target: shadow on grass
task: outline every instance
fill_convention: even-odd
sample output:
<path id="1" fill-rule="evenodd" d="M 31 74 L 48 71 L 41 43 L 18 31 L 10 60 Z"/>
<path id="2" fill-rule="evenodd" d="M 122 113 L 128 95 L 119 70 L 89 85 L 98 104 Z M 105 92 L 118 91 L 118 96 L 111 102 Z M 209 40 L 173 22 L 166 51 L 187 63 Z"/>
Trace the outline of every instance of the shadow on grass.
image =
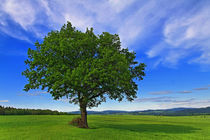
<path id="1" fill-rule="evenodd" d="M 100 127 L 104 128 L 108 128 L 122 130 L 126 131 L 130 131 L 142 133 L 169 133 L 174 134 L 195 133 L 193 132 L 197 131 L 202 129 L 192 127 L 190 126 L 177 125 L 161 124 L 125 124 L 127 125 L 123 124 L 107 124 Z"/>

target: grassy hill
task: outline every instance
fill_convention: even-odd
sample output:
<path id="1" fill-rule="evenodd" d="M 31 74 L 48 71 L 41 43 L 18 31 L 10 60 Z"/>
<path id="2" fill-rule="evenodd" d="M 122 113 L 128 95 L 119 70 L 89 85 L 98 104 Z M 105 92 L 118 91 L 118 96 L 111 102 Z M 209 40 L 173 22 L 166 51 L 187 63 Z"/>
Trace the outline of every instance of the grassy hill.
<path id="1" fill-rule="evenodd" d="M 153 139 L 162 140 L 168 139 L 169 140 L 200 140 L 210 140 L 210 116 L 156 116 L 127 115 L 89 115 L 88 118 L 90 129 L 84 129 L 78 128 L 68 125 L 68 123 L 72 118 L 77 116 L 71 115 L 13 115 L 11 116 L 0 116 L 0 139 L 4 140 L 11 139 L 24 139 L 28 140 L 30 139 L 35 140 L 39 139 L 48 140 L 68 139 L 73 140 L 105 140 L 109 139 L 120 140 L 133 140 L 138 139 L 145 140 L 149 140 Z"/>

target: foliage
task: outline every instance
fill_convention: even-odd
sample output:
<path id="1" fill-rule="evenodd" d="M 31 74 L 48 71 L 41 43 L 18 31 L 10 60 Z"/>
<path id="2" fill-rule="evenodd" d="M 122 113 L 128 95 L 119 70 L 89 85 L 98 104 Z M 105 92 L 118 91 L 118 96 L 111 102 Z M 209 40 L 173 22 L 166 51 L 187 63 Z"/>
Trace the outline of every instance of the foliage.
<path id="1" fill-rule="evenodd" d="M 8 107 L 0 106 L 0 115 L 64 115 L 68 113 L 64 112 L 53 111 L 46 109 L 48 110 L 34 109 L 24 109 L 18 108 Z"/>
<path id="2" fill-rule="evenodd" d="M 119 36 L 116 34 L 113 35 L 107 32 L 104 32 L 100 35 L 95 35 L 92 28 L 88 29 L 84 32 L 79 31 L 68 22 L 66 26 L 65 24 L 59 31 L 51 31 L 44 39 L 42 43 L 35 42 L 36 50 L 28 49 L 28 58 L 25 62 L 29 67 L 23 73 L 28 80 L 28 84 L 26 84 L 24 90 L 28 91 L 31 89 L 37 89 L 41 88 L 42 90 L 46 89 L 56 100 L 66 96 L 69 100 L 70 103 L 79 104 L 83 121 L 86 122 L 87 118 L 86 108 L 95 107 L 106 101 L 106 97 L 120 101 L 124 98 L 131 102 L 136 96 L 138 88 L 134 80 L 142 80 L 145 75 L 144 71 L 145 67 L 145 63 L 138 63 L 135 59 L 135 52 L 131 52 L 127 49 L 121 48 L 121 44 Z"/>
<path id="3" fill-rule="evenodd" d="M 45 37 L 43 43 L 36 42 L 36 50 L 28 49 L 28 55 L 29 59 L 25 61 L 29 68 L 22 73 L 29 79 L 29 83 L 25 85 L 25 90 L 27 91 L 31 89 L 37 89 L 41 86 L 41 89 L 47 89 L 56 100 L 64 96 L 69 98 L 70 103 L 78 104 L 81 100 L 87 107 L 93 107 L 99 105 L 105 98 L 104 94 L 108 95 L 112 99 L 118 99 L 118 102 L 122 100 L 124 96 L 131 102 L 136 96 L 137 86 L 134 81 L 134 77 L 143 80 L 145 64 L 134 61 L 135 57 L 135 52 L 129 52 L 128 49 L 121 49 L 120 40 L 119 35 L 112 35 L 106 32 L 105 32 L 98 36 L 95 35 L 92 28 L 84 33 L 75 29 L 69 21 L 68 24 L 63 26 L 60 31 L 52 31 Z"/>

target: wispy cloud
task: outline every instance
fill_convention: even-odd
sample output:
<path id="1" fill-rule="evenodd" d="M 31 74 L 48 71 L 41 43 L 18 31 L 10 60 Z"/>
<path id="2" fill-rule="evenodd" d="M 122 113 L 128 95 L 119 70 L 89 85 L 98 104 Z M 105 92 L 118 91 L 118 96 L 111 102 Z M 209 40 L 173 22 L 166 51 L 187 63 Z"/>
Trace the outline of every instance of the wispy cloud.
<path id="1" fill-rule="evenodd" d="M 148 57 L 152 58 L 155 57 L 159 57 L 160 63 L 167 63 L 175 65 L 180 61 L 178 60 L 188 57 L 188 56 L 199 52 L 200 56 L 192 58 L 188 60 L 189 63 L 210 64 L 210 49 L 209 45 L 210 41 L 210 28 L 209 30 L 210 22 L 210 13 L 209 9 L 210 7 L 210 3 L 197 3 L 187 12 L 180 12 L 183 14 L 177 14 L 171 15 L 171 16 L 165 23 L 163 30 L 163 40 L 158 43 L 158 45 L 154 45 L 147 53 Z"/>
<path id="2" fill-rule="evenodd" d="M 69 99 L 65 98 L 61 98 L 63 99 L 59 99 L 58 101 L 65 102 L 69 102 Z"/>
<path id="3" fill-rule="evenodd" d="M 181 91 L 176 92 L 178 93 L 191 93 L 193 92 L 188 90 L 185 90 Z"/>
<path id="4" fill-rule="evenodd" d="M 157 91 L 155 92 L 150 92 L 147 94 L 156 95 L 162 95 L 174 93 L 171 91 Z"/>
<path id="5" fill-rule="evenodd" d="M 199 88 L 195 88 L 192 90 L 208 90 L 208 88 L 206 87 L 203 87 Z"/>
<path id="6" fill-rule="evenodd" d="M 208 107 L 210 104 L 210 99 L 199 99 L 195 98 L 181 99 L 176 97 L 172 97 L 168 96 L 170 97 L 162 96 L 164 97 L 158 97 L 144 98 L 140 98 L 135 100 L 135 102 L 139 103 L 143 103 L 147 102 L 151 103 L 153 102 L 157 105 L 156 109 L 172 108 L 183 107 L 191 107 L 195 108 L 204 107 Z"/>
<path id="7" fill-rule="evenodd" d="M 135 1 L 133 0 L 128 0 L 130 1 L 126 0 L 108 0 L 109 3 L 114 10 L 119 13 L 120 12 L 124 9 L 129 5 Z"/>
<path id="8" fill-rule="evenodd" d="M 9 100 L 0 100 L 0 104 L 1 103 L 9 102 Z"/>
<path id="9" fill-rule="evenodd" d="M 195 98 L 183 99 L 182 99 L 175 97 L 167 96 L 163 96 L 161 97 L 157 97 L 143 98 L 139 98 L 134 101 L 137 102 L 150 102 L 163 103 L 163 102 L 168 104 L 170 103 L 171 105 L 171 103 L 175 104 L 179 104 L 189 102 L 195 101 Z"/>
<path id="10" fill-rule="evenodd" d="M 136 102 L 171 102 L 175 101 L 175 98 L 173 97 L 169 97 L 163 96 L 165 97 L 157 97 L 143 98 L 139 98 L 134 101 Z"/>
<path id="11" fill-rule="evenodd" d="M 166 90 L 162 91 L 158 91 L 150 92 L 147 94 L 154 95 L 162 95 L 174 93 L 193 93 L 193 91 L 192 90 L 196 90 L 199 91 L 204 90 L 208 90 L 210 86 L 210 85 L 206 85 L 208 86 L 204 86 L 199 88 L 192 88 L 194 89 L 191 90 L 187 90 L 173 91 Z"/>
<path id="12" fill-rule="evenodd" d="M 2 10 L 10 16 L 15 22 L 20 24 L 25 30 L 28 30 L 29 27 L 34 24 L 36 14 L 35 9 L 31 3 L 29 3 L 31 2 L 26 0 L 24 1 L 20 1 L 18 2 L 14 0 L 6 0 L 4 4 L 3 5 Z"/>
<path id="13" fill-rule="evenodd" d="M 32 92 L 26 93 L 28 92 L 20 94 L 17 96 L 39 96 L 45 94 L 49 94 L 49 92 L 43 91 L 34 91 L 36 92 Z"/>
<path id="14" fill-rule="evenodd" d="M 62 2 L 59 0 L 40 0 L 34 1 L 22 0 L 18 2 L 14 0 L 2 0 L 0 4 L 0 31 L 12 37 L 30 42 L 34 42 L 38 38 L 42 38 L 51 30 L 59 29 L 67 20 L 71 21 L 74 26 L 83 31 L 88 27 L 94 27 L 96 33 L 100 33 L 106 31 L 119 34 L 122 41 L 123 47 L 129 47 L 130 49 L 139 50 L 142 46 L 149 59 L 153 58 L 155 60 L 154 65 L 163 64 L 167 66 L 178 64 L 182 59 L 186 58 L 185 62 L 190 63 L 198 63 L 202 65 L 210 65 L 210 32 L 209 28 L 210 24 L 210 3 L 207 1 L 200 1 L 194 2 L 182 0 L 171 3 L 170 1 L 159 0 L 159 1 L 150 0 L 146 1 L 130 0 L 105 0 L 97 1 L 93 0 L 85 1 L 75 1 L 63 0 Z M 133 48 L 132 44 L 137 41 L 140 43 L 158 37 L 158 39 L 147 46 L 135 45 Z"/>
<path id="15" fill-rule="evenodd" d="M 44 12 L 44 8 L 40 5 L 39 1 L 33 1 L 23 0 L 18 2 L 14 0 L 2 0 L 0 4 L 0 31 L 14 38 L 15 38 L 26 41 L 32 44 L 37 38 L 41 38 L 45 36 L 49 30 L 48 26 L 50 26 Z"/>
<path id="16" fill-rule="evenodd" d="M 161 108 L 170 108 L 185 107 L 190 107 L 195 108 L 204 107 L 208 107 L 210 104 L 210 99 L 197 99 L 191 98 L 193 99 L 188 99 L 180 101 L 172 102 L 169 104 L 160 103 L 159 106 Z"/>

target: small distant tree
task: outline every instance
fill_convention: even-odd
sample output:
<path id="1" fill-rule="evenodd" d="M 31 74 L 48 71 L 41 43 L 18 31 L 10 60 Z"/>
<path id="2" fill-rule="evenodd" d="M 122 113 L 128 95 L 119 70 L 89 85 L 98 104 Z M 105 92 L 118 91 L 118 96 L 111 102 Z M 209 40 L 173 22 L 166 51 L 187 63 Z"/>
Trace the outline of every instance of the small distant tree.
<path id="1" fill-rule="evenodd" d="M 119 36 L 115 34 L 113 35 L 107 32 L 104 32 L 100 35 L 94 35 L 93 28 L 85 30 L 87 32 L 82 32 L 73 27 L 69 21 L 61 27 L 60 31 L 51 31 L 44 39 L 42 43 L 35 42 L 36 50 L 28 49 L 28 58 L 25 62 L 29 67 L 22 73 L 28 80 L 28 81 L 23 90 L 28 91 L 31 89 L 37 89 L 41 88 L 42 90 L 46 89 L 54 98 L 56 100 L 64 97 L 68 98 L 70 103 L 78 104 L 81 112 L 81 118 L 84 128 L 88 128 L 86 108 L 96 107 L 103 102 L 105 102 L 107 97 L 116 100 L 121 101 L 125 97 L 128 101 L 132 101 L 136 96 L 138 87 L 134 80 L 142 80 L 145 75 L 144 71 L 145 67 L 145 63 L 138 63 L 135 59 L 135 53 L 131 52 L 127 49 L 121 48 L 121 44 Z"/>

